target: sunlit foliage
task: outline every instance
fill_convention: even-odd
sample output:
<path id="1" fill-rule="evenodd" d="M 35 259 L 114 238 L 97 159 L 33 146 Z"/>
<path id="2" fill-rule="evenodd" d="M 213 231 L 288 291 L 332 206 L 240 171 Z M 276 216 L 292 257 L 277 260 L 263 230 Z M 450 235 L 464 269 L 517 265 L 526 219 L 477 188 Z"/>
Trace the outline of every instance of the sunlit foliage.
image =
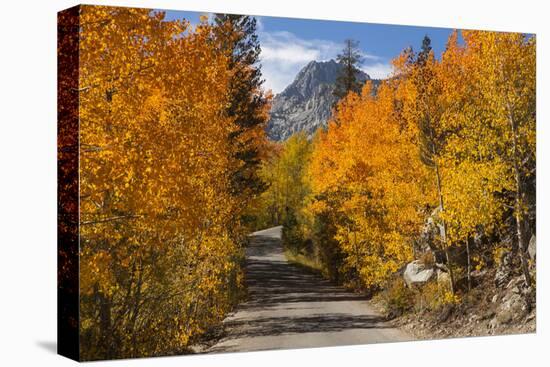
<path id="1" fill-rule="evenodd" d="M 165 21 L 163 13 L 140 9 L 83 6 L 80 19 L 80 195 L 81 255 L 80 276 L 81 346 L 84 359 L 132 357 L 178 353 L 195 337 L 220 321 L 236 301 L 242 281 L 240 266 L 245 232 L 239 221 L 242 209 L 250 198 L 232 189 L 232 181 L 244 163 L 236 157 L 237 146 L 230 138 L 237 130 L 253 144 L 255 139 L 265 139 L 260 131 L 249 132 L 235 123 L 235 114 L 228 115 L 227 108 L 236 92 L 229 87 L 232 76 L 229 52 L 220 47 L 211 26 L 204 20 L 194 28 L 186 21 Z"/>
<path id="2" fill-rule="evenodd" d="M 360 288 L 377 289 L 398 269 L 412 259 L 414 246 L 423 223 L 431 213 L 438 226 L 439 234 L 434 245 L 446 254 L 446 266 L 451 276 L 451 290 L 455 291 L 453 273 L 463 274 L 483 264 L 468 246 L 473 238 L 482 235 L 497 241 L 513 233 L 515 253 L 528 285 L 530 278 L 525 254 L 527 238 L 534 232 L 535 183 L 535 37 L 514 33 L 463 31 L 461 41 L 458 31 L 452 34 L 440 59 L 436 58 L 427 37 L 417 55 L 409 48 L 393 61 L 394 75 L 382 83 L 374 97 L 368 82 L 360 94 L 350 93 L 338 104 L 327 130 L 320 132 L 314 141 L 308 172 L 311 193 L 303 208 L 314 217 L 299 225 L 305 225 L 322 240 L 315 244 L 320 248 L 332 246 L 329 241 L 335 241 L 344 259 L 336 265 L 343 281 Z M 456 254 L 467 252 L 467 268 L 462 270 Z M 479 254 L 487 250 L 478 246 L 475 250 Z"/>

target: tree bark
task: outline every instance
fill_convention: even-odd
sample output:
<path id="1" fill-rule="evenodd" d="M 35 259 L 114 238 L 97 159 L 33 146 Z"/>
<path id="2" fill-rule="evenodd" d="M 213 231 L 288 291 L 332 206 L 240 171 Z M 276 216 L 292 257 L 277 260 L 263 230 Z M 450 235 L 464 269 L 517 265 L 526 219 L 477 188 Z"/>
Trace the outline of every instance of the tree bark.
<path id="1" fill-rule="evenodd" d="M 466 243 L 467 263 L 467 281 L 468 291 L 472 290 L 471 289 L 471 274 L 470 276 L 471 269 L 471 265 L 470 246 L 470 239 L 469 236 L 467 240 L 466 239 Z"/>
<path id="2" fill-rule="evenodd" d="M 446 225 L 445 221 L 441 218 L 441 238 L 443 245 L 444 250 L 447 263 L 448 271 L 449 269 L 450 285 L 451 291 L 454 296 L 455 292 L 455 285 L 454 274 L 447 241 L 446 234 Z M 434 157 L 434 161 L 436 176 L 437 186 L 439 201 L 440 212 L 442 213 L 444 210 L 444 204 L 441 184 L 441 180 L 438 163 Z"/>
<path id="3" fill-rule="evenodd" d="M 130 333 L 132 340 L 132 356 L 137 358 L 138 354 L 136 353 L 137 345 L 137 337 L 136 333 L 135 328 L 136 323 L 140 309 L 141 303 L 141 294 L 143 279 L 143 265 L 140 259 L 139 265 L 137 269 L 138 273 L 138 278 L 135 291 L 134 292 L 134 300 L 131 319 L 130 320 Z"/>
<path id="4" fill-rule="evenodd" d="M 512 134 L 512 155 L 516 189 L 514 215 L 516 223 L 516 232 L 518 244 L 518 251 L 526 285 L 530 287 L 532 283 L 531 276 L 530 276 L 528 263 L 525 251 L 525 236 L 523 232 L 523 227 L 524 221 L 523 217 L 524 199 L 524 195 L 522 177 L 519 163 L 520 161 L 518 145 L 517 128 L 516 123 L 513 117 L 511 108 L 509 103 L 507 103 L 508 114 L 508 118 Z"/>
<path id="5" fill-rule="evenodd" d="M 99 316 L 100 320 L 99 325 L 101 341 L 102 348 L 106 354 L 107 359 L 112 359 L 115 355 L 114 347 L 111 322 L 111 303 L 109 299 L 100 291 L 96 288 L 96 294 L 99 304 Z"/>

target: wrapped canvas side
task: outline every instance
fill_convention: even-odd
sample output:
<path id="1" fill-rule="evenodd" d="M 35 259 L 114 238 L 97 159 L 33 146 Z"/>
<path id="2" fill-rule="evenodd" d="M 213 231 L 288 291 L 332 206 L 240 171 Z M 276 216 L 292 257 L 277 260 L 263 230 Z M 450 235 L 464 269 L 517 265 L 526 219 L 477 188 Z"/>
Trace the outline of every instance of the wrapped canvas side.
<path id="1" fill-rule="evenodd" d="M 79 113 L 79 73 L 79 18 L 80 6 L 58 12 L 58 168 L 58 310 L 58 353 L 72 359 L 79 360 Z"/>

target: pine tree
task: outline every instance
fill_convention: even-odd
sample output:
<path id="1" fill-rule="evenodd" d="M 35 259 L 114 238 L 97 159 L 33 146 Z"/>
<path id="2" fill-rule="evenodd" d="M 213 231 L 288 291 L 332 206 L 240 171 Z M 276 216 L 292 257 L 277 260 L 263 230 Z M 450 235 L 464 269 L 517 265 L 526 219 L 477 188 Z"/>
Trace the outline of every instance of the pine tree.
<path id="1" fill-rule="evenodd" d="M 269 97 L 262 89 L 263 80 L 259 63 L 258 64 L 261 48 L 256 31 L 257 23 L 256 19 L 250 16 L 227 14 L 216 14 L 214 21 L 215 25 L 214 32 L 215 37 L 222 51 L 229 54 L 229 69 L 233 72 L 230 82 L 231 100 L 226 112 L 229 118 L 233 118 L 238 128 L 230 137 L 236 148 L 235 157 L 242 162 L 241 166 L 233 175 L 232 185 L 235 193 L 241 193 L 247 190 L 254 194 L 262 192 L 266 187 L 258 175 L 260 160 L 260 146 L 258 146 L 256 137 L 262 134 L 268 118 Z"/>
<path id="2" fill-rule="evenodd" d="M 430 53 L 432 49 L 431 44 L 431 39 L 426 35 L 425 35 L 422 42 L 421 51 L 418 53 L 416 61 L 417 65 L 421 66 L 425 65 L 429 58 Z"/>
<path id="3" fill-rule="evenodd" d="M 235 299 L 241 280 L 239 261 L 245 229 L 235 225 L 243 210 L 242 197 L 230 192 L 232 176 L 241 166 L 235 155 L 235 145 L 228 138 L 238 127 L 225 111 L 233 96 L 229 86 L 233 74 L 229 69 L 228 58 L 213 41 L 213 27 L 204 20 L 192 28 L 186 20 L 163 21 L 165 13 L 139 9 L 81 6 L 79 29 L 78 97 L 79 103 L 79 253 L 79 305 L 81 358 L 85 360 L 160 355 L 183 349 L 189 342 L 222 319 Z"/>
<path id="4" fill-rule="evenodd" d="M 333 93 L 337 99 L 336 103 L 339 101 L 349 93 L 352 92 L 359 94 L 361 91 L 362 84 L 358 77 L 359 70 L 358 66 L 360 66 L 362 62 L 362 58 L 361 53 L 358 47 L 359 42 L 351 39 L 345 40 L 345 45 L 341 53 L 337 55 L 337 61 L 342 67 L 340 72 L 336 80 L 336 84 Z"/>

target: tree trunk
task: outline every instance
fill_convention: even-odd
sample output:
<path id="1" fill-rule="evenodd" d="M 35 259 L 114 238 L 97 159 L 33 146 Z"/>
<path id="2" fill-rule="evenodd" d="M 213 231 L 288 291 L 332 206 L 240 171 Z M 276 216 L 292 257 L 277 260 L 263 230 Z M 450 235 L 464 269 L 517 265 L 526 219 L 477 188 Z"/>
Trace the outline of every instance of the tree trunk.
<path id="1" fill-rule="evenodd" d="M 467 281 L 468 291 L 472 290 L 471 289 L 471 274 L 470 276 L 471 269 L 471 265 L 470 246 L 470 239 L 469 236 L 467 240 L 466 239 L 466 243 L 467 263 Z"/>
<path id="2" fill-rule="evenodd" d="M 522 205 L 522 201 L 519 192 L 516 196 L 516 208 L 515 213 L 516 227 L 516 231 L 518 242 L 518 251 L 525 280 L 527 287 L 531 286 L 532 281 L 531 279 L 525 248 L 525 236 L 523 232 L 523 220 L 521 212 Z"/>
<path id="3" fill-rule="evenodd" d="M 99 303 L 99 313 L 100 323 L 99 321 L 100 337 L 101 337 L 100 344 L 102 348 L 106 355 L 106 359 L 110 359 L 114 357 L 113 343 L 113 339 L 111 323 L 111 303 L 109 299 L 104 295 L 96 288 L 96 293 Z"/>
<path id="4" fill-rule="evenodd" d="M 525 251 L 525 236 L 523 232 L 523 224 L 524 196 L 522 178 L 519 165 L 520 159 L 518 149 L 517 127 L 513 117 L 511 108 L 509 103 L 507 104 L 508 112 L 508 118 L 512 134 L 512 148 L 514 173 L 516 188 L 514 217 L 516 222 L 516 230 L 518 245 L 518 251 L 526 285 L 529 287 L 532 283 Z"/>
<path id="5" fill-rule="evenodd" d="M 441 224 L 442 228 L 441 233 L 441 237 L 446 258 L 447 264 L 449 271 L 450 283 L 451 291 L 454 296 L 455 293 L 455 285 L 454 274 L 451 260 L 449 252 L 449 247 L 447 242 L 446 233 L 446 226 L 445 221 L 441 218 Z M 442 191 L 441 184 L 441 180 L 438 163 L 436 160 L 434 164 L 435 168 L 437 182 L 437 186 L 439 201 L 440 212 L 442 213 L 444 210 L 444 204 Z"/>
<path id="6" fill-rule="evenodd" d="M 130 333 L 132 340 L 132 356 L 137 358 L 137 352 L 136 354 L 137 346 L 137 337 L 135 327 L 138 315 L 140 310 L 141 300 L 141 294 L 143 278 L 143 266 L 141 260 L 140 261 L 138 269 L 139 273 L 135 291 L 134 292 L 134 301 L 130 323 Z"/>
<path id="7" fill-rule="evenodd" d="M 359 274 L 362 267 L 362 262 L 361 258 L 357 244 L 357 233 L 354 229 L 354 247 L 356 255 L 356 259 L 359 272 Z"/>

